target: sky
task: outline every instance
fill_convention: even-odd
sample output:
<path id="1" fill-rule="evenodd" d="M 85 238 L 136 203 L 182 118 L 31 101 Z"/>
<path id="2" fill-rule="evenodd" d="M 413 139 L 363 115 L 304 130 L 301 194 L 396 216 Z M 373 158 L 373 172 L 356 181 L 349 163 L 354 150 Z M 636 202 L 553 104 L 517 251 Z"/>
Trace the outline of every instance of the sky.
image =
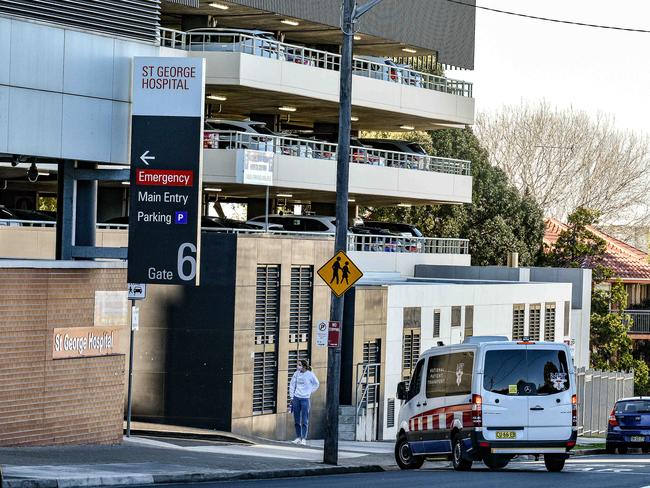
<path id="1" fill-rule="evenodd" d="M 553 106 L 583 110 L 594 114 L 598 111 L 614 115 L 617 127 L 650 133 L 650 33 L 635 33 L 559 24 L 513 16 L 477 9 L 475 65 L 474 71 L 448 71 L 447 76 L 474 82 L 474 94 L 477 112 L 498 110 L 501 106 L 545 100 Z M 477 5 L 551 18 L 650 30 L 650 0 L 477 0 Z"/>

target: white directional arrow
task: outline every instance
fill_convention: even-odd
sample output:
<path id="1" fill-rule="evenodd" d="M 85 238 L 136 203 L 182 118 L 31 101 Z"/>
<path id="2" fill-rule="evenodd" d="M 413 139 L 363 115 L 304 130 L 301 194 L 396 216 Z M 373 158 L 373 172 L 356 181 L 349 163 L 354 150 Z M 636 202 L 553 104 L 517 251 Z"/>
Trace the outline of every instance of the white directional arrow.
<path id="1" fill-rule="evenodd" d="M 146 161 L 149 160 L 155 160 L 155 156 L 148 156 L 149 152 L 149 150 L 146 150 L 140 157 L 141 161 L 146 165 L 148 165 L 150 164 Z"/>

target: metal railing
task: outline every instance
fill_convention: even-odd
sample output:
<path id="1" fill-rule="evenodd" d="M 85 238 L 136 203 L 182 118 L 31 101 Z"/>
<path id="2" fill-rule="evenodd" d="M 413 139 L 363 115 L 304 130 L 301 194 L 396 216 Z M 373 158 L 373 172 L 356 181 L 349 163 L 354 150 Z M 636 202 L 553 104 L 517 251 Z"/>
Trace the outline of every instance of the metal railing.
<path id="1" fill-rule="evenodd" d="M 247 149 L 272 152 L 278 154 L 315 159 L 336 161 L 338 148 L 337 144 L 282 135 L 270 135 L 236 131 L 228 131 L 216 130 L 214 131 L 204 131 L 203 142 L 204 149 Z M 350 146 L 350 162 L 355 163 L 398 168 L 469 176 L 471 172 L 471 161 L 392 151 L 380 150 L 366 147 Z"/>
<path id="2" fill-rule="evenodd" d="M 650 310 L 635 310 L 624 310 L 624 313 L 630 316 L 632 322 L 628 333 L 633 333 L 650 334 Z"/>
<path id="3" fill-rule="evenodd" d="M 259 36 L 236 32 L 184 32 L 160 27 L 159 42 L 162 47 L 203 52 L 234 52 L 252 55 L 336 71 L 340 70 L 340 54 L 285 43 Z M 355 57 L 352 64 L 353 74 L 360 76 L 467 97 L 472 97 L 473 87 L 471 82 L 452 79 L 418 71 L 392 63 L 388 64 Z"/>
<path id="4" fill-rule="evenodd" d="M 380 373 L 381 363 L 358 363 L 356 373 L 355 402 L 355 440 L 357 440 L 358 425 L 361 415 L 367 413 L 369 405 L 378 406 L 380 399 L 379 391 L 380 387 Z M 374 431 L 376 431 L 378 419 L 378 413 L 375 408 L 373 412 L 372 426 Z"/>
<path id="5" fill-rule="evenodd" d="M 465 255 L 469 254 L 469 239 L 394 236 L 348 233 L 347 251 L 387 252 L 433 254 L 456 254 Z M 224 228 L 211 227 L 202 227 L 202 231 L 239 234 L 244 235 L 250 234 L 255 235 L 264 234 L 284 237 L 334 238 L 334 233 L 315 232 L 280 231 L 276 230 Z M 0 227 L 35 227 L 56 228 L 56 222 L 48 221 L 7 220 L 0 219 Z M 113 224 L 101 223 L 96 225 L 96 230 L 117 230 L 128 231 L 128 224 Z"/>

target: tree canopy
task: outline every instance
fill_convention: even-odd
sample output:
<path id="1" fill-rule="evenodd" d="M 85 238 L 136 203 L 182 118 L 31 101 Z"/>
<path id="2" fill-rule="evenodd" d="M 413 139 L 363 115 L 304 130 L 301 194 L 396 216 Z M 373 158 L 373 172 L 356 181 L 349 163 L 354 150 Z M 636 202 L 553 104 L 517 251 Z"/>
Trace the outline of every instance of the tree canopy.
<path id="1" fill-rule="evenodd" d="M 481 146 L 470 128 L 460 129 L 445 129 L 427 133 L 420 132 L 412 137 L 435 156 L 470 160 L 473 179 L 472 204 L 415 206 L 410 208 L 375 208 L 369 209 L 373 219 L 406 222 L 418 226 L 425 235 L 435 237 L 469 238 L 473 265 L 506 265 L 508 252 L 518 252 L 520 265 L 533 265 L 540 253 L 544 227 L 542 210 L 531 197 L 519 193 L 502 170 L 491 166 L 487 152 Z"/>

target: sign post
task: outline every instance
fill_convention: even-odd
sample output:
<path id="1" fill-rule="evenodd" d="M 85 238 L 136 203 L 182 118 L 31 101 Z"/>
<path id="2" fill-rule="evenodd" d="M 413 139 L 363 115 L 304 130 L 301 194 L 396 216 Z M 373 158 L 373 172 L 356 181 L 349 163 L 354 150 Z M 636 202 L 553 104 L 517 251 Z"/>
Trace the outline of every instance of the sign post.
<path id="1" fill-rule="evenodd" d="M 134 334 L 139 324 L 139 312 L 134 301 L 146 297 L 146 283 L 198 286 L 200 282 L 200 241 L 202 170 L 202 138 L 205 84 L 205 60 L 201 58 L 153 57 L 135 57 L 133 63 L 133 78 L 131 136 L 130 199 L 128 249 L 128 296 L 132 302 L 127 403 L 127 437 L 130 437 L 131 425 Z"/>
<path id="2" fill-rule="evenodd" d="M 132 124 L 128 269 L 128 283 L 175 284 L 197 286 L 200 280 L 200 220 L 201 216 L 200 197 L 202 186 L 202 135 L 204 102 L 205 60 L 200 58 L 135 57 L 134 61 L 133 86 Z"/>

